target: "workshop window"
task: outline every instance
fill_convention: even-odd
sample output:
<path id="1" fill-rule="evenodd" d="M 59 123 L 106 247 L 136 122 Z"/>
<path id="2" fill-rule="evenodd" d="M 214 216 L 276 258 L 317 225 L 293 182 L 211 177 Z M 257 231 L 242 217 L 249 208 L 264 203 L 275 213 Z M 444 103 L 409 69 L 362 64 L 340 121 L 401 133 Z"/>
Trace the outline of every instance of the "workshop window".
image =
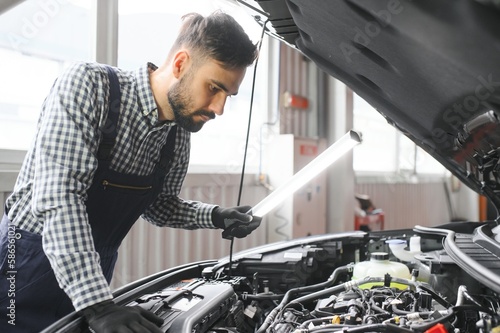
<path id="1" fill-rule="evenodd" d="M 0 92 L 0 149 L 26 150 L 34 135 L 41 104 L 46 96 L 59 73 L 71 62 L 77 60 L 91 60 L 91 40 L 90 31 L 91 17 L 89 2 L 84 0 L 46 0 L 44 1 L 25 1 L 1 14 L 0 27 Z"/>
<path id="2" fill-rule="evenodd" d="M 444 175 L 446 171 L 444 167 L 426 152 L 419 147 L 399 131 L 392 126 L 388 124 L 384 117 L 380 114 L 364 100 L 356 94 L 354 94 L 354 128 L 362 133 L 363 140 L 362 144 L 356 147 L 354 151 L 354 169 L 358 175 L 378 175 L 382 174 L 386 175 L 409 176 L 426 174 L 439 175 Z"/>

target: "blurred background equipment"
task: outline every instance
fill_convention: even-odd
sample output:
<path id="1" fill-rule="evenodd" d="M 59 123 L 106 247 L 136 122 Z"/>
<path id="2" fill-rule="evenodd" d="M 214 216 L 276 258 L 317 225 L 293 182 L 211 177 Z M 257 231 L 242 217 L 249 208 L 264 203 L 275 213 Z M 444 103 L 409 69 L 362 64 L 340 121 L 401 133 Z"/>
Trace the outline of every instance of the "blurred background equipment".
<path id="1" fill-rule="evenodd" d="M 382 209 L 377 209 L 372 202 L 369 196 L 365 194 L 356 194 L 355 197 L 359 205 L 358 207 L 355 207 L 355 219 L 354 228 L 355 230 L 370 231 L 377 231 L 384 230 L 384 219 L 385 215 Z"/>

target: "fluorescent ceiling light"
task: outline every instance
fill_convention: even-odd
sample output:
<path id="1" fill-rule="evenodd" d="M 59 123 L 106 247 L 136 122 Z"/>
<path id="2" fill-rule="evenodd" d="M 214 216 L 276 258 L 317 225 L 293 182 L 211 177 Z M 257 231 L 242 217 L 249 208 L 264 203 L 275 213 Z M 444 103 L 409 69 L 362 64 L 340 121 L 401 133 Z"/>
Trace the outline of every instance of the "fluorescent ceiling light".
<path id="1" fill-rule="evenodd" d="M 356 132 L 351 130 L 343 136 L 313 160 L 294 175 L 286 182 L 275 190 L 256 205 L 255 205 L 251 211 L 253 215 L 261 217 L 265 215 L 277 206 L 312 179 L 355 146 L 361 142 L 360 135 Z"/>

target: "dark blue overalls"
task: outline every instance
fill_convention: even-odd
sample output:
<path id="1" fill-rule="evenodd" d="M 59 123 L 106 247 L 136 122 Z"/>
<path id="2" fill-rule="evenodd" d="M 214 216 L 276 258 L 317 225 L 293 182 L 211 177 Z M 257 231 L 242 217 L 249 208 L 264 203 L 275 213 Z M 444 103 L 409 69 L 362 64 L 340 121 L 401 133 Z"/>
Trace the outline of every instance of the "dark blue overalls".
<path id="1" fill-rule="evenodd" d="M 111 150 L 116 140 L 119 108 L 113 109 L 113 105 L 119 105 L 121 95 L 117 76 L 113 69 L 106 66 L 110 82 L 110 93 L 107 126 L 111 130 L 103 132 L 103 138 L 99 148 L 98 159 L 98 166 L 92 185 L 88 191 L 86 206 L 96 251 L 99 253 L 103 272 L 109 284 L 117 257 L 117 251 L 122 241 L 134 223 L 157 196 L 162 187 L 169 163 L 174 150 L 177 125 L 171 128 L 167 142 L 161 150 L 160 159 L 152 173 L 147 176 L 138 176 L 116 172 L 109 168 Z M 42 248 L 42 236 L 16 228 L 14 232 L 5 213 L 0 226 L 0 332 L 37 332 L 74 310 L 69 298 L 59 286 L 49 262 Z M 15 273 L 10 273 L 8 262 L 8 232 L 12 235 L 18 234 L 15 240 Z M 15 280 L 15 295 L 9 295 L 9 290 Z M 15 308 L 12 312 L 11 300 L 15 300 Z"/>

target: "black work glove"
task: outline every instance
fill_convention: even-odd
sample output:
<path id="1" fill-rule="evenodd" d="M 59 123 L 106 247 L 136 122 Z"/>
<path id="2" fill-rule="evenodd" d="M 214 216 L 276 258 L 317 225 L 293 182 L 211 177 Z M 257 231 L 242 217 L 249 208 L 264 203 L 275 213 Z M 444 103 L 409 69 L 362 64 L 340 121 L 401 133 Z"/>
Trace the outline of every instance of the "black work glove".
<path id="1" fill-rule="evenodd" d="M 113 301 L 105 301 L 83 309 L 80 313 L 84 315 L 92 332 L 97 333 L 125 332 L 134 333 L 141 333 L 145 332 L 152 333 L 164 333 L 159 327 L 163 324 L 163 319 L 148 311 L 138 306 L 129 307 L 116 305 Z"/>
<path id="2" fill-rule="evenodd" d="M 222 237 L 226 239 L 230 239 L 234 237 L 239 238 L 243 238 L 248 235 L 260 225 L 262 218 L 248 214 L 246 213 L 251 210 L 251 206 L 236 206 L 238 207 L 224 208 L 216 207 L 212 212 L 212 221 L 215 227 L 225 230 L 222 233 Z"/>

